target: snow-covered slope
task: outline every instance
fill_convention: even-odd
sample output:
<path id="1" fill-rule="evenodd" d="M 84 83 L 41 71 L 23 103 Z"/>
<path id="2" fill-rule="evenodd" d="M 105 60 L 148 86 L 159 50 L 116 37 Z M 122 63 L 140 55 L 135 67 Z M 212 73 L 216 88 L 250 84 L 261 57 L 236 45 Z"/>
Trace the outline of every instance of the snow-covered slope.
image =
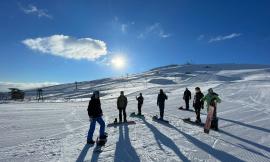
<path id="1" fill-rule="evenodd" d="M 60 85 L 44 88 L 44 95 L 45 101 L 39 103 L 35 100 L 36 90 L 26 91 L 26 101 L 0 104 L 0 161 L 114 161 L 118 162 L 149 161 L 270 161 L 270 111 L 269 107 L 270 89 L 270 65 L 249 65 L 225 64 L 223 65 L 172 65 L 153 69 L 143 73 L 131 75 L 126 78 L 112 78 L 78 83 L 77 91 L 74 83 Z M 108 142 L 103 152 L 99 154 L 93 152 L 94 147 L 85 146 L 86 136 L 89 126 L 88 116 L 86 111 L 90 94 L 94 90 L 100 90 L 102 95 L 101 100 L 106 123 L 112 122 L 118 115 L 116 107 L 116 98 L 121 90 L 125 91 L 129 101 L 127 109 L 128 114 L 136 110 L 136 104 L 135 96 L 142 92 L 145 98 L 143 109 L 146 119 L 132 118 L 127 119 L 136 121 L 136 125 L 105 128 L 109 135 Z M 186 86 L 193 92 L 197 85 L 205 92 L 211 87 L 220 95 L 222 102 L 218 107 L 219 124 L 220 132 L 211 131 L 209 135 L 203 133 L 202 128 L 182 122 L 181 118 L 191 117 L 195 118 L 195 112 L 183 111 L 176 109 L 183 105 L 182 94 Z M 166 103 L 165 118 L 171 122 L 169 126 L 152 121 L 151 116 L 159 113 L 156 104 L 156 98 L 160 88 L 164 89 L 169 98 Z M 202 114 L 202 120 L 205 121 L 206 113 L 203 109 Z M 97 137 L 98 127 L 95 136 Z"/>

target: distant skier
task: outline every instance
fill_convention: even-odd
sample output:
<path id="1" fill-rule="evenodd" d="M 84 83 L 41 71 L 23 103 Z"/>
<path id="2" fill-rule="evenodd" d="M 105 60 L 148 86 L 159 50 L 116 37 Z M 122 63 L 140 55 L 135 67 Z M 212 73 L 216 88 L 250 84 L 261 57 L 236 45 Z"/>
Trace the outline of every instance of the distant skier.
<path id="1" fill-rule="evenodd" d="M 201 91 L 199 87 L 196 87 L 195 90 L 196 94 L 195 92 L 193 103 L 193 106 L 195 110 L 196 116 L 196 121 L 197 123 L 201 123 L 200 113 L 201 109 L 205 108 L 204 107 L 204 101 L 202 101 L 202 99 L 204 96 L 204 95 Z"/>
<path id="2" fill-rule="evenodd" d="M 142 115 L 141 110 L 143 103 L 144 99 L 142 95 L 142 94 L 141 92 L 139 96 L 136 96 L 136 100 L 138 101 L 138 115 Z"/>
<path id="3" fill-rule="evenodd" d="M 164 93 L 162 89 L 160 89 L 160 93 L 158 94 L 157 101 L 157 105 L 159 106 L 160 114 L 160 119 L 163 120 L 164 115 L 165 101 L 166 100 L 168 99 L 167 95 Z"/>
<path id="4" fill-rule="evenodd" d="M 188 89 L 187 87 L 183 95 L 183 100 L 185 100 L 186 108 L 186 110 L 189 110 L 189 100 L 191 100 L 191 93 Z"/>
<path id="5" fill-rule="evenodd" d="M 207 118 L 205 124 L 204 132 L 206 133 L 210 133 L 209 132 L 210 127 L 212 127 L 216 130 L 218 130 L 218 121 L 216 113 L 217 113 L 217 103 L 220 103 L 221 101 L 221 100 L 218 96 L 218 94 L 214 92 L 212 88 L 211 87 L 208 91 L 208 94 L 202 98 L 202 101 L 206 101 L 207 105 Z"/>
<path id="6" fill-rule="evenodd" d="M 91 138 L 93 138 L 93 134 L 95 129 L 96 123 L 97 121 L 100 125 L 100 131 L 99 135 L 100 135 L 99 139 L 106 139 L 107 135 L 105 132 L 105 123 L 102 117 L 103 115 L 102 108 L 101 110 L 101 105 L 99 97 L 99 91 L 95 91 L 92 96 L 90 102 L 89 100 L 88 110 L 88 115 L 90 119 L 90 128 L 88 132 L 87 141 L 88 144 L 93 144 L 96 142 Z"/>
<path id="7" fill-rule="evenodd" d="M 124 122 L 127 122 L 126 117 L 126 108 L 128 101 L 127 102 L 127 98 L 128 97 L 124 96 L 124 92 L 122 91 L 121 90 L 120 95 L 117 100 L 117 107 L 119 111 L 119 122 L 122 122 L 122 113 L 124 117 Z"/>

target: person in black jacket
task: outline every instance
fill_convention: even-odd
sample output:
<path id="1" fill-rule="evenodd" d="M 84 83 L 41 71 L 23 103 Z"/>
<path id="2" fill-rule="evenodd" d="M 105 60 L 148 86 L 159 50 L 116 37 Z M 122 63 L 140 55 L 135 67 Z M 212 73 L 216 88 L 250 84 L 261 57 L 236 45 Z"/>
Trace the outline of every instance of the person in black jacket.
<path id="1" fill-rule="evenodd" d="M 186 108 L 186 110 L 189 110 L 189 100 L 191 100 L 191 93 L 188 89 L 187 87 L 183 95 L 183 99 L 185 100 Z"/>
<path id="2" fill-rule="evenodd" d="M 88 144 L 93 144 L 95 143 L 92 138 L 93 138 L 93 134 L 95 129 L 96 123 L 97 122 L 99 123 L 100 127 L 100 139 L 103 139 L 107 137 L 106 133 L 105 132 L 105 123 L 102 117 L 103 115 L 102 108 L 101 110 L 101 105 L 99 97 L 99 91 L 95 91 L 92 96 L 90 102 L 89 100 L 88 111 L 88 115 L 90 119 L 90 127 L 88 132 L 87 141 Z"/>
<path id="3" fill-rule="evenodd" d="M 157 105 L 159 106 L 160 114 L 160 119 L 163 120 L 164 115 L 165 101 L 166 100 L 168 99 L 167 95 L 164 93 L 162 89 L 160 89 L 160 93 L 158 94 L 157 101 Z"/>
<path id="4" fill-rule="evenodd" d="M 201 123 L 200 113 L 201 109 L 205 108 L 204 107 L 204 101 L 202 101 L 202 99 L 204 96 L 204 95 L 201 91 L 199 87 L 196 87 L 195 90 L 196 94 L 195 92 L 193 103 L 193 106 L 195 110 L 196 116 L 196 121 L 197 123 Z"/>
<path id="5" fill-rule="evenodd" d="M 127 117 L 126 113 L 126 109 L 128 102 L 127 98 L 124 94 L 124 91 L 122 91 L 121 90 L 120 95 L 117 100 L 117 108 L 119 112 L 119 122 L 122 122 L 122 113 L 124 117 L 124 122 L 127 122 L 126 116 Z"/>
<path id="6" fill-rule="evenodd" d="M 143 103 L 144 99 L 142 95 L 142 94 L 141 92 L 139 96 L 140 97 L 136 96 L 136 100 L 138 101 L 138 115 L 143 115 L 141 114 L 141 110 Z"/>

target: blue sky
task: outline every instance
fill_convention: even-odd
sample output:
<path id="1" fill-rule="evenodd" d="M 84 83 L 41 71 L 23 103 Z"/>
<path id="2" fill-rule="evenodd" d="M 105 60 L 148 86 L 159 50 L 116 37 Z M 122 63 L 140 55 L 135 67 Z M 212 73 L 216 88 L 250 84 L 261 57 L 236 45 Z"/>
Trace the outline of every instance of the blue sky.
<path id="1" fill-rule="evenodd" d="M 56 82 L 61 83 L 90 80 L 104 77 L 117 76 L 127 73 L 141 72 L 151 68 L 171 64 L 179 64 L 188 62 L 197 63 L 246 63 L 269 64 L 270 60 L 269 54 L 270 48 L 270 1 L 266 0 L 255 1 L 245 0 L 204 1 L 182 0 L 82 0 L 49 0 L 45 1 L 39 0 L 27 0 L 23 1 L 3 0 L 0 4 L 0 57 L 0 83 L 45 83 Z M 120 56 L 126 60 L 126 65 L 120 69 L 115 68 L 111 63 L 112 58 Z"/>

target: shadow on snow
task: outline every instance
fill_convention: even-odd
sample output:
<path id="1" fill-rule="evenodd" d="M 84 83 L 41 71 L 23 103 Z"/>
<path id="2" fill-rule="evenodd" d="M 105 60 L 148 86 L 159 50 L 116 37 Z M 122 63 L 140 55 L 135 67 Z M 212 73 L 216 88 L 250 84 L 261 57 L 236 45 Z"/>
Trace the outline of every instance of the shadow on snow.
<path id="1" fill-rule="evenodd" d="M 129 129 L 127 125 L 120 125 L 119 128 L 119 140 L 116 144 L 115 154 L 114 157 L 114 161 L 117 162 L 126 162 L 130 161 L 135 162 L 140 162 L 140 159 L 132 145 L 130 141 L 129 134 Z"/>
<path id="2" fill-rule="evenodd" d="M 159 131 L 156 127 L 149 123 L 144 119 L 142 119 L 146 126 L 152 131 L 157 142 L 160 149 L 164 151 L 164 149 L 163 149 L 161 144 L 162 144 L 172 149 L 179 158 L 180 160 L 185 161 L 191 161 L 186 157 L 184 156 L 186 155 L 183 155 L 177 146 L 173 141 L 173 140 L 168 137 Z"/>

